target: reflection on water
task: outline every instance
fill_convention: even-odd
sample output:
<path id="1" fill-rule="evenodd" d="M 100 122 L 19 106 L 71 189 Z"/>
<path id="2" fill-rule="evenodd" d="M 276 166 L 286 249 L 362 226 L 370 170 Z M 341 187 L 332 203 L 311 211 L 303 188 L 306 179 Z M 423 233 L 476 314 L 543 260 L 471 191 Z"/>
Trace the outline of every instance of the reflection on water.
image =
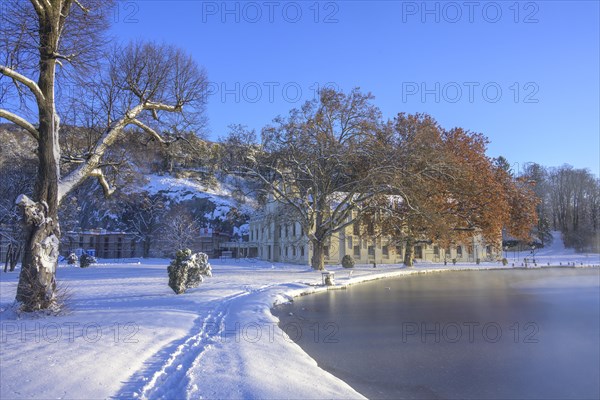
<path id="1" fill-rule="evenodd" d="M 303 297 L 291 304 L 278 307 L 273 313 L 281 319 L 280 326 L 318 362 L 321 367 L 339 377 L 369 398 L 463 399 L 600 399 L 600 277 L 598 269 L 538 269 L 534 270 L 486 271 L 460 271 L 383 280 L 363 284 L 340 290 Z"/>

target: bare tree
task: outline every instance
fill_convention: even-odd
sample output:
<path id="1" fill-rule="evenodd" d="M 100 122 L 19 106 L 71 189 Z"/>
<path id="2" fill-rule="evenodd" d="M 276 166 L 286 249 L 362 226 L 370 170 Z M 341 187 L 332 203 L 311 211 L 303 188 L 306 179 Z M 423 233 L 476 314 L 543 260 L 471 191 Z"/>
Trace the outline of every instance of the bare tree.
<path id="1" fill-rule="evenodd" d="M 189 109 L 193 118 L 203 111 L 203 92 L 206 80 L 204 73 L 190 57 L 175 47 L 150 43 L 135 43 L 106 52 L 104 33 L 108 25 L 106 8 L 113 2 L 97 0 L 32 0 L 28 1 L 10 0 L 5 2 L 0 25 L 0 76 L 13 84 L 3 95 L 0 116 L 20 126 L 38 143 L 38 168 L 33 199 L 23 195 L 16 200 L 23 210 L 27 238 L 16 299 L 27 310 L 46 309 L 55 306 L 55 277 L 60 236 L 58 206 L 67 194 L 89 177 L 96 177 L 108 195 L 113 191 L 106 179 L 103 157 L 115 140 L 130 127 L 148 134 L 154 140 L 165 143 L 178 139 L 171 134 L 178 128 L 195 123 L 182 112 Z M 81 99 L 80 104 L 92 109 L 90 126 L 98 133 L 88 151 L 65 160 L 70 164 L 61 174 L 61 152 L 59 141 L 61 121 L 60 113 L 75 97 Z M 61 83 L 70 88 L 69 95 L 58 96 Z"/>
<path id="2" fill-rule="evenodd" d="M 589 250 L 596 251 L 600 248 L 600 180 L 591 174 L 589 170 L 581 169 L 575 169 L 568 164 L 557 168 L 551 168 L 548 173 L 547 183 L 549 192 L 549 201 L 552 214 L 553 228 L 562 232 L 564 244 L 568 247 L 572 247 L 579 251 Z"/>
<path id="3" fill-rule="evenodd" d="M 371 104 L 372 96 L 356 89 L 347 94 L 330 90 L 323 90 L 318 100 L 308 102 L 300 109 L 291 110 L 289 118 L 276 118 L 274 126 L 263 129 L 263 148 L 249 154 L 250 163 L 242 164 L 242 168 L 264 183 L 276 202 L 301 225 L 308 237 L 312 248 L 311 266 L 315 269 L 324 269 L 325 246 L 333 234 L 340 231 L 353 222 L 360 214 L 365 200 L 386 189 L 386 185 L 377 186 L 375 182 L 381 181 L 382 172 L 369 157 L 369 145 L 380 126 L 380 111 Z"/>
<path id="4" fill-rule="evenodd" d="M 136 234 L 136 239 L 142 242 L 143 246 L 143 257 L 149 257 L 151 248 L 155 242 L 160 231 L 163 218 L 167 211 L 164 198 L 159 195 L 150 195 L 146 192 L 133 196 L 127 203 L 123 218 L 127 225 L 128 229 Z"/>
<path id="5" fill-rule="evenodd" d="M 169 249 L 174 253 L 178 250 L 182 250 L 188 248 L 192 245 L 193 241 L 199 234 L 199 222 L 193 218 L 189 212 L 185 212 L 183 207 L 180 207 L 180 209 L 174 217 L 165 222 L 162 231 L 164 234 L 164 241 L 169 245 Z"/>

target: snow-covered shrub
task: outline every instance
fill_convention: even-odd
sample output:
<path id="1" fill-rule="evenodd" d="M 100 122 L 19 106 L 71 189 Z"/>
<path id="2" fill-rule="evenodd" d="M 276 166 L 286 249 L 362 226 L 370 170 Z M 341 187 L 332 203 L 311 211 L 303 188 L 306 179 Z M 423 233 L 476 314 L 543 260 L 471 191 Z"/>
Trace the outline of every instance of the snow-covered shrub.
<path id="1" fill-rule="evenodd" d="M 82 268 L 86 268 L 93 264 L 97 262 L 96 258 L 84 252 L 79 258 L 80 267 Z"/>
<path id="2" fill-rule="evenodd" d="M 79 260 L 78 256 L 74 253 L 70 253 L 67 258 L 67 263 L 70 265 L 74 265 L 78 263 L 79 261 Z"/>
<path id="3" fill-rule="evenodd" d="M 344 256 L 342 259 L 342 266 L 345 268 L 353 268 L 355 264 L 355 262 L 352 256 L 348 255 L 344 255 Z"/>
<path id="4" fill-rule="evenodd" d="M 503 266 L 506 266 L 508 264 L 508 260 L 506 258 L 502 258 L 502 262 Z"/>
<path id="5" fill-rule="evenodd" d="M 203 276 L 212 277 L 211 265 L 208 261 L 208 256 L 204 253 L 195 253 L 194 255 L 190 249 L 185 249 L 177 252 L 176 257 L 170 264 L 168 268 L 169 282 L 169 286 L 173 289 L 176 294 L 182 294 L 189 288 L 198 287 L 203 281 Z"/>

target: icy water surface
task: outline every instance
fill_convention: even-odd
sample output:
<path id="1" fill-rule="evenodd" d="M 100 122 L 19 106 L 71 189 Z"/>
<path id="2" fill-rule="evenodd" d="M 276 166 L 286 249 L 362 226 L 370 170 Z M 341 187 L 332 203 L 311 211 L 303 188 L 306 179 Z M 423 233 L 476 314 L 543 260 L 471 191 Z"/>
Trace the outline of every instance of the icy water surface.
<path id="1" fill-rule="evenodd" d="M 342 379 L 369 398 L 450 399 L 600 399 L 600 278 L 598 268 L 590 269 L 553 269 L 449 272 L 382 280 L 353 286 L 345 290 L 331 291 L 299 298 L 293 303 L 279 307 L 273 311 L 281 320 L 280 327 L 325 369 Z"/>

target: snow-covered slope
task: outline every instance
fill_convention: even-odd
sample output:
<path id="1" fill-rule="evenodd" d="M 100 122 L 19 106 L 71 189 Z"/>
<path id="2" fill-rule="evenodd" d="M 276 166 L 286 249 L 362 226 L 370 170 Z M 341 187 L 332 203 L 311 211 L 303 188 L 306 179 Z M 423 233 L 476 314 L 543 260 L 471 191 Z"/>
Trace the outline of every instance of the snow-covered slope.
<path id="1" fill-rule="evenodd" d="M 137 191 L 145 191 L 152 195 L 157 194 L 162 194 L 171 200 L 176 203 L 196 199 L 208 199 L 215 204 L 215 210 L 205 217 L 208 219 L 214 219 L 219 218 L 224 219 L 232 207 L 240 208 L 242 212 L 251 213 L 256 206 L 254 200 L 247 196 L 243 196 L 243 204 L 236 200 L 233 194 L 235 188 L 233 178 L 227 177 L 221 181 L 216 181 L 215 184 L 210 186 L 197 179 L 191 178 L 179 178 L 168 175 L 157 175 L 153 174 L 144 176 L 145 184 L 133 189 Z"/>
<path id="2" fill-rule="evenodd" d="M 553 238 L 552 243 L 541 249 L 536 249 L 533 253 L 529 251 L 514 252 L 510 251 L 507 252 L 507 258 L 509 262 L 522 263 L 526 257 L 530 263 L 534 260 L 537 265 L 544 266 L 550 265 L 555 266 L 574 264 L 578 266 L 585 265 L 593 265 L 600 264 L 600 255 L 595 253 L 576 253 L 574 249 L 565 248 L 563 243 L 561 231 L 552 231 Z"/>

